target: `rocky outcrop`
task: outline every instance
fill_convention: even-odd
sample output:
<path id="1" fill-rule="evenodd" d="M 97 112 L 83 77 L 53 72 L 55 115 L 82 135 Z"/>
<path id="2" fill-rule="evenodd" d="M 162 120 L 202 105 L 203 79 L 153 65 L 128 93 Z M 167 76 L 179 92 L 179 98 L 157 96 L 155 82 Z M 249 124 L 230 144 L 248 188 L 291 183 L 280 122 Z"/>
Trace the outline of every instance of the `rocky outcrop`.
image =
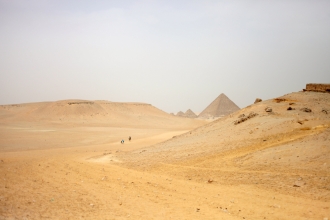
<path id="1" fill-rule="evenodd" d="M 258 98 L 257 97 L 254 103 L 255 104 L 259 102 L 262 102 L 262 99 Z"/>
<path id="2" fill-rule="evenodd" d="M 265 110 L 267 112 L 272 112 L 272 108 L 270 107 L 266 107 Z"/>
<path id="3" fill-rule="evenodd" d="M 257 116 L 259 114 L 252 112 L 250 114 L 246 116 L 247 115 L 243 114 L 238 117 L 239 119 L 234 121 L 235 126 L 236 125 L 241 123 L 247 120 Z"/>
<path id="4" fill-rule="evenodd" d="M 323 84 L 309 83 L 311 84 L 306 84 L 306 89 L 302 90 L 305 91 L 323 92 L 327 92 L 330 93 L 330 84 Z"/>

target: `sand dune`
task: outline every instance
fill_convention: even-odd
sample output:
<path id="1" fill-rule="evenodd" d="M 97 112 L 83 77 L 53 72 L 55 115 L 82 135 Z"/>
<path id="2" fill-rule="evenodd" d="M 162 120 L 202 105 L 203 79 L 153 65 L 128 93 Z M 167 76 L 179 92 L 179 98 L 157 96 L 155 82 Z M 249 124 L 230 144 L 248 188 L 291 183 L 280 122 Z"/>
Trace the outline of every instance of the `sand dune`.
<path id="1" fill-rule="evenodd" d="M 162 128 L 168 126 L 174 126 L 183 127 L 190 123 L 193 124 L 198 122 L 187 119 L 188 120 L 183 120 L 176 118 L 149 104 L 141 103 L 124 103 L 104 101 L 72 100 L 62 100 L 64 101 L 23 104 L 0 106 L 0 113 L 1 119 L 0 123 L 4 123 L 8 121 L 11 124 L 16 121 L 21 122 L 51 122 L 63 124 L 63 123 L 72 122 L 82 123 L 83 122 L 90 123 L 94 122 L 107 124 L 115 126 L 121 125 L 138 126 L 136 127 L 147 126 L 158 127 Z"/>
<path id="2" fill-rule="evenodd" d="M 101 101 L 67 100 L 58 102 L 36 103 L 0 107 L 0 176 L 0 219 L 162 219 L 330 219 L 330 95 L 326 93 L 306 92 L 298 92 L 255 104 L 210 123 L 202 120 L 177 117 L 168 114 L 148 104 L 134 103 L 116 103 Z M 125 144 L 120 144 L 121 138 L 125 138 Z M 132 136 L 132 141 L 127 140 L 128 135 Z"/>
<path id="3" fill-rule="evenodd" d="M 137 139 L 148 137 L 152 137 L 169 131 L 180 132 L 205 124 L 206 122 L 202 120 L 195 120 L 175 117 L 160 110 L 149 104 L 137 103 L 120 103 L 104 101 L 68 100 L 62 101 L 0 106 L 1 142 L 1 150 L 30 149 L 60 148 L 67 147 L 83 146 L 95 144 L 107 144 L 115 142 L 125 139 L 130 135 Z"/>

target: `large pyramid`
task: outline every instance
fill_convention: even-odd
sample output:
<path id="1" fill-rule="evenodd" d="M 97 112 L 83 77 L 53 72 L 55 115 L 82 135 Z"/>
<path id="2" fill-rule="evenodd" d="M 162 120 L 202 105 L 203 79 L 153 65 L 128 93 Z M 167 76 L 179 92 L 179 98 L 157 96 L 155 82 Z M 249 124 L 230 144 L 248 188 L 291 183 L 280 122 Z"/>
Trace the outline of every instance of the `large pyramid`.
<path id="1" fill-rule="evenodd" d="M 230 114 L 240 109 L 235 103 L 228 98 L 225 94 L 221 93 L 214 101 L 201 112 L 198 116 L 200 118 L 207 118 L 222 117 L 226 115 Z"/>

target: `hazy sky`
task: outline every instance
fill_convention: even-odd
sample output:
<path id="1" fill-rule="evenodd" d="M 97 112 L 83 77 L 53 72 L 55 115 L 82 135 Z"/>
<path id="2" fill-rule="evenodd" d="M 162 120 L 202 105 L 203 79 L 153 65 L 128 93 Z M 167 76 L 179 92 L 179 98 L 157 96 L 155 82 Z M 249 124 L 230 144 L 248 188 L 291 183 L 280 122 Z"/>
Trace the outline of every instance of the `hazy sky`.
<path id="1" fill-rule="evenodd" d="M 241 108 L 253 103 L 256 98 L 269 99 L 289 93 L 302 90 L 307 82 L 330 83 L 330 0 L 264 0 L 220 1 L 166 0 L 161 1 L 145 0 L 128 1 L 58 0 L 0 0 L 0 104 L 8 104 L 69 99 L 104 100 L 127 102 L 143 102 L 148 103 L 167 112 L 185 111 L 189 108 L 196 112 L 200 112 L 220 94 L 224 93 Z"/>

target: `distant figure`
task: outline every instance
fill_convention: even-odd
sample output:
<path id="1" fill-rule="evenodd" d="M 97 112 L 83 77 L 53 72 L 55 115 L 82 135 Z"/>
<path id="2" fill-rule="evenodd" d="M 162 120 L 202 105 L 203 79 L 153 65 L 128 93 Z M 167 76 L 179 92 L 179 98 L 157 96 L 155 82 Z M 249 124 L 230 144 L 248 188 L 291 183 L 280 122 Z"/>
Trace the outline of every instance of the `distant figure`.
<path id="1" fill-rule="evenodd" d="M 131 136 L 130 135 L 128 139 L 129 139 L 130 142 L 131 140 Z"/>
<path id="2" fill-rule="evenodd" d="M 121 140 L 121 144 L 124 144 L 124 140 Z"/>

